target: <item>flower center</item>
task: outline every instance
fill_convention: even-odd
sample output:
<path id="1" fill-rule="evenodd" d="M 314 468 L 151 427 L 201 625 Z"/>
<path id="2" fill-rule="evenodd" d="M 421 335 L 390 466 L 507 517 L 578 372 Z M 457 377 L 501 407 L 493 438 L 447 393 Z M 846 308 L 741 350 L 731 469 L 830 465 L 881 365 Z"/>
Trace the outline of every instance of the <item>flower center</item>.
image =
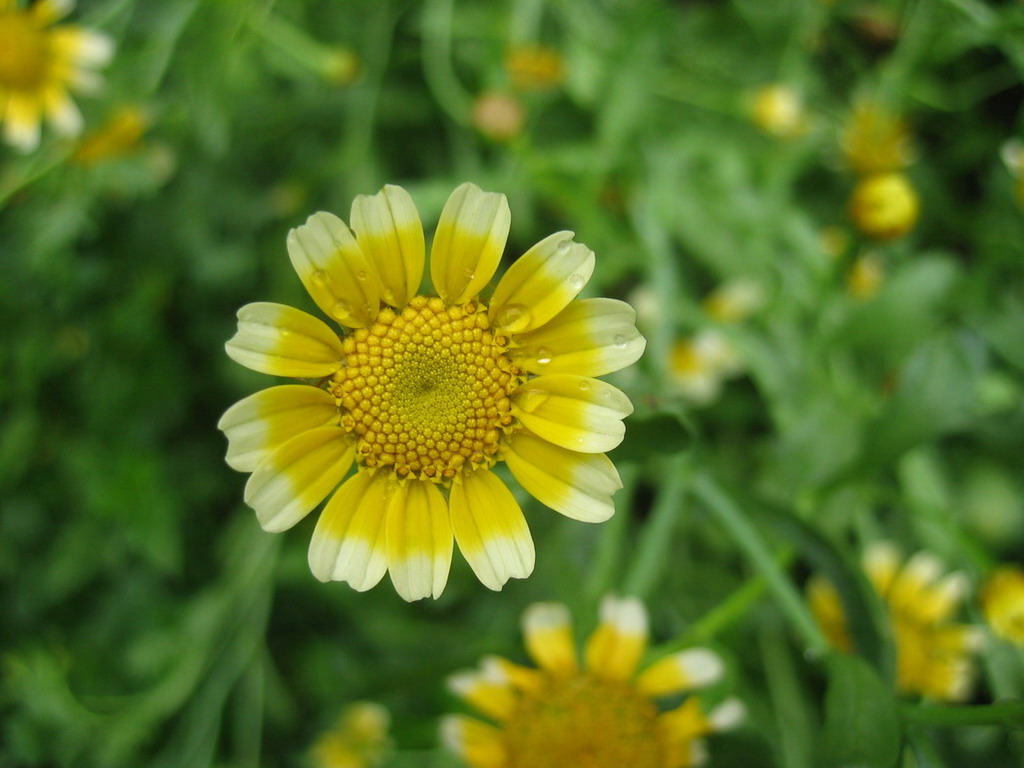
<path id="1" fill-rule="evenodd" d="M 656 726 L 657 710 L 653 703 L 640 695 L 626 683 L 602 680 L 581 675 L 567 680 L 552 680 L 535 694 L 526 695 L 503 728 L 508 756 L 508 768 L 622 768 L 662 768 L 666 763 Z"/>
<path id="2" fill-rule="evenodd" d="M 371 327 L 355 331 L 344 339 L 345 366 L 334 375 L 333 393 L 341 401 L 343 426 L 358 435 L 357 456 L 365 467 L 391 467 L 400 477 L 410 475 L 439 482 L 452 477 L 468 462 L 479 467 L 495 464 L 501 434 L 513 425 L 509 396 L 526 377 L 505 354 L 508 339 L 491 332 L 485 307 L 474 302 L 449 307 L 440 299 L 417 296 L 398 314 L 385 307 Z"/>
<path id="3" fill-rule="evenodd" d="M 44 79 L 49 51 L 47 33 L 35 25 L 28 14 L 16 11 L 0 15 L 0 87 L 13 90 L 30 90 L 39 86 Z"/>

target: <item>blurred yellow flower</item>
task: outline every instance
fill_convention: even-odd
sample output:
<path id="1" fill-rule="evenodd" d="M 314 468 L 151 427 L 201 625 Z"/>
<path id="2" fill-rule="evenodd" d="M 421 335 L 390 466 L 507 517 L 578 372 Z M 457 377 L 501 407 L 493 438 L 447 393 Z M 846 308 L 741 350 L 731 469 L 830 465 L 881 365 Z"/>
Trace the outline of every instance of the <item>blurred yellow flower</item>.
<path id="1" fill-rule="evenodd" d="M 733 323 L 742 321 L 762 307 L 765 301 L 764 290 L 760 284 L 749 279 L 737 278 L 723 283 L 706 296 L 702 304 L 705 312 L 714 319 L 723 323 Z"/>
<path id="2" fill-rule="evenodd" d="M 976 627 L 953 623 L 951 619 L 966 592 L 967 582 L 963 573 L 957 572 L 944 575 L 940 562 L 931 553 L 919 552 L 903 563 L 896 548 L 887 541 L 871 545 L 865 552 L 863 566 L 870 582 L 887 607 L 894 634 L 897 654 L 897 689 L 904 694 L 915 694 L 941 701 L 962 701 L 969 696 L 974 676 L 972 656 L 981 638 Z M 807 590 L 810 607 L 830 643 L 842 651 L 851 652 L 852 645 L 846 619 L 838 593 L 832 584 L 819 575 L 809 579 Z"/>
<path id="3" fill-rule="evenodd" d="M 126 105 L 114 112 L 103 125 L 82 140 L 73 156 L 74 161 L 83 165 L 94 165 L 107 160 L 123 156 L 136 149 L 149 124 L 146 114 L 138 106 Z"/>
<path id="4" fill-rule="evenodd" d="M 324 47 L 318 58 L 319 59 L 318 68 L 325 79 L 336 85 L 348 85 L 355 81 L 360 71 L 360 62 L 356 53 L 347 47 L 336 46 L 334 47 Z"/>
<path id="5" fill-rule="evenodd" d="M 84 91 L 98 86 L 99 80 L 94 70 L 106 64 L 112 56 L 113 46 L 109 37 L 71 25 L 51 26 L 73 9 L 74 0 L 39 0 L 25 10 L 19 9 L 16 0 L 0 0 L 0 117 L 5 141 L 23 152 L 34 150 L 39 144 L 41 123 L 44 115 L 59 133 L 70 136 L 81 132 L 82 118 L 67 90 Z"/>
<path id="6" fill-rule="evenodd" d="M 335 725 L 319 737 L 310 752 L 310 762 L 313 768 L 373 768 L 380 765 L 390 748 L 389 736 L 390 716 L 386 708 L 378 704 L 370 702 L 355 702 L 345 708 Z"/>
<path id="7" fill-rule="evenodd" d="M 564 75 L 563 57 L 555 50 L 546 46 L 521 45 L 510 48 L 505 54 L 505 68 L 513 88 L 520 91 L 537 91 L 550 90 L 562 82 Z"/>
<path id="8" fill-rule="evenodd" d="M 784 139 L 791 139 L 806 133 L 808 126 L 808 120 L 802 98 L 792 87 L 781 83 L 773 83 L 760 88 L 752 95 L 749 107 L 751 119 L 757 127 L 767 134 Z"/>
<path id="9" fill-rule="evenodd" d="M 1024 572 L 1018 567 L 1006 567 L 997 568 L 988 578 L 981 592 L 981 603 L 986 620 L 997 635 L 1016 644 L 1024 645 Z"/>
<path id="10" fill-rule="evenodd" d="M 523 622 L 526 650 L 540 669 L 518 665 L 499 657 L 485 657 L 479 671 L 461 672 L 450 679 L 451 690 L 492 722 L 452 714 L 442 720 L 442 742 L 472 768 L 680 768 L 698 765 L 705 761 L 704 735 L 736 726 L 744 717 L 744 706 L 736 699 L 727 699 L 708 713 L 696 691 L 721 679 L 724 664 L 714 652 L 704 648 L 691 648 L 660 659 L 636 674 L 647 643 L 647 615 L 640 600 L 607 598 L 602 603 L 600 624 L 585 645 L 582 666 L 578 658 L 568 608 L 558 603 L 536 603 L 525 612 Z M 686 694 L 681 704 L 668 709 L 660 707 L 657 700 Z"/>
<path id="11" fill-rule="evenodd" d="M 903 119 L 873 102 L 861 101 L 855 107 L 841 135 L 841 147 L 848 166 L 859 175 L 878 174 L 901 170 L 910 165 L 914 158 L 909 129 Z"/>
<path id="12" fill-rule="evenodd" d="M 496 141 L 508 141 L 522 134 L 525 117 L 523 107 L 519 100 L 511 95 L 499 92 L 489 92 L 481 95 L 474 101 L 472 109 L 472 121 L 475 128 L 482 134 Z"/>
<path id="13" fill-rule="evenodd" d="M 670 385 L 681 395 L 699 405 L 707 404 L 717 398 L 725 381 L 743 371 L 743 361 L 727 338 L 720 330 L 710 328 L 699 331 L 691 337 L 680 339 L 673 346 L 669 363 Z"/>
<path id="14" fill-rule="evenodd" d="M 442 212 L 430 252 L 430 276 L 438 297 L 418 294 L 426 263 L 423 227 L 413 200 L 402 187 L 387 186 L 375 196 L 357 196 L 351 212 L 352 231 L 339 217 L 321 211 L 288 234 L 290 262 L 316 305 L 340 326 L 342 333 L 306 312 L 277 303 L 252 303 L 238 310 L 238 333 L 225 345 L 229 357 L 252 370 L 302 381 L 263 390 L 231 406 L 217 425 L 228 436 L 227 464 L 250 475 L 243 494 L 265 531 L 288 530 L 328 496 L 309 548 L 309 565 L 317 579 L 346 581 L 359 592 L 375 586 L 388 571 L 399 595 L 408 600 L 439 596 L 447 582 L 454 540 L 483 585 L 498 591 L 509 578 L 526 578 L 534 569 L 534 544 L 518 501 L 491 467 L 503 460 L 518 483 L 541 502 L 572 519 L 601 523 L 614 513 L 612 496 L 622 483 L 606 453 L 621 443 L 632 404 L 623 392 L 597 378 L 638 360 L 647 343 L 635 327 L 635 311 L 625 302 L 601 298 L 575 300 L 595 269 L 595 254 L 563 230 L 534 245 L 505 272 L 485 305 L 479 297 L 498 267 L 510 228 L 507 198 L 465 183 L 452 192 Z"/>
<path id="15" fill-rule="evenodd" d="M 883 240 L 898 238 L 910 231 L 916 223 L 919 213 L 919 200 L 916 192 L 905 175 L 901 173 L 883 173 L 862 178 L 854 188 L 849 205 L 851 218 L 860 231 L 870 237 Z"/>
<path id="16" fill-rule="evenodd" d="M 859 300 L 869 300 L 875 296 L 882 284 L 885 274 L 884 263 L 877 254 L 870 252 L 857 257 L 846 276 L 847 288 L 851 296 Z"/>

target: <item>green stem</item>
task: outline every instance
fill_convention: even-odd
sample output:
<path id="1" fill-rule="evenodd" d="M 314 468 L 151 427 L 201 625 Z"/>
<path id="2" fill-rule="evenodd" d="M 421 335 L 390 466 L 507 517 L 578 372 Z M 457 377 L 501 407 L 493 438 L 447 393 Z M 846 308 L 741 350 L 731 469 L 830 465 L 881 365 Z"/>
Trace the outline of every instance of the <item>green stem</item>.
<path id="1" fill-rule="evenodd" d="M 650 517 L 643 527 L 633 561 L 633 565 L 624 583 L 625 594 L 644 598 L 650 593 L 661 575 L 668 560 L 672 544 L 672 530 L 683 510 L 683 505 L 691 474 L 688 470 L 688 454 L 682 454 L 671 458 L 665 463 L 662 475 L 664 479 Z"/>
<path id="2" fill-rule="evenodd" d="M 430 89 L 438 103 L 455 123 L 464 126 L 468 125 L 472 108 L 472 100 L 458 79 L 452 65 L 451 56 L 453 6 L 452 0 L 430 0 L 423 9 L 423 53 L 422 58 L 425 78 Z"/>
<path id="3" fill-rule="evenodd" d="M 996 703 L 988 705 L 953 706 L 903 704 L 900 708 L 901 715 L 906 722 L 913 724 L 954 727 L 961 726 L 995 725 L 1019 729 L 1024 728 L 1024 702 L 1019 700 Z"/>
<path id="4" fill-rule="evenodd" d="M 705 475 L 698 475 L 692 489 L 695 496 L 702 501 L 715 516 L 751 562 L 754 568 L 763 579 L 794 630 L 810 651 L 820 656 L 829 651 L 829 645 L 799 592 L 786 575 L 757 530 L 734 501 L 720 489 L 712 479 Z"/>

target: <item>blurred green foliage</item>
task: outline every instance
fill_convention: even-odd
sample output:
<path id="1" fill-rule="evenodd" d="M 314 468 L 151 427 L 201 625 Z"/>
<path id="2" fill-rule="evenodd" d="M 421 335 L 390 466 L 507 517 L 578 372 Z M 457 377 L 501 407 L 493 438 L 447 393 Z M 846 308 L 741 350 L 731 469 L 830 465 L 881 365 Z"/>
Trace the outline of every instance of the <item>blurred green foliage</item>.
<path id="1" fill-rule="evenodd" d="M 1024 759 L 1020 734 L 994 728 L 911 728 L 904 746 L 892 715 L 890 642 L 856 563 L 863 543 L 883 537 L 930 550 L 979 581 L 996 561 L 1021 561 L 1024 542 L 1024 186 L 1003 158 L 1007 141 L 1023 138 L 1024 4 L 975 0 L 731 0 L 423 0 L 82 0 L 72 20 L 112 35 L 118 46 L 100 95 L 78 99 L 92 131 L 121 105 L 139 105 L 150 125 L 139 143 L 100 163 L 75 163 L 75 145 L 50 138 L 31 156 L 0 148 L 0 543 L 2 682 L 0 686 L 0 766 L 304 766 L 308 747 L 348 701 L 371 698 L 392 710 L 395 766 L 454 766 L 436 747 L 436 717 L 458 706 L 444 691 L 444 676 L 492 652 L 520 659 L 519 614 L 533 600 L 562 600 L 575 609 L 580 633 L 590 628 L 599 596 L 618 589 L 647 599 L 656 644 L 710 643 L 724 655 L 751 716 L 741 731 L 712 740 L 712 765 L 1012 766 Z M 411 190 L 429 232 L 449 191 L 464 179 L 508 195 L 514 218 L 507 260 L 556 229 L 571 229 L 599 255 L 589 293 L 635 300 L 650 346 L 638 366 L 613 378 L 639 406 L 625 443 L 614 455 L 626 482 L 614 520 L 597 528 L 565 520 L 523 498 L 539 554 L 536 573 L 496 595 L 482 588 L 459 559 L 442 600 L 406 605 L 386 585 L 366 594 L 314 581 L 305 565 L 312 518 L 281 537 L 263 533 L 241 501 L 243 478 L 227 469 L 216 421 L 226 407 L 269 381 L 230 362 L 222 351 L 239 305 L 258 299 L 311 307 L 285 257 L 285 233 L 316 209 L 346 215 L 353 196 L 397 182 Z M 918 150 L 908 174 L 921 199 L 922 219 L 905 239 L 874 243 L 858 235 L 845 208 L 854 178 L 843 166 L 838 135 L 856 100 L 869 97 L 909 119 Z M 784 606 L 811 569 L 831 572 L 857 618 L 867 662 L 804 655 L 810 641 Z M 678 340 L 713 326 L 744 363 L 710 402 L 696 404 L 679 392 L 671 360 Z M 789 139 L 765 134 L 749 118 L 749 98 L 768 83 L 784 83 L 801 97 L 809 124 Z M 1023 696 L 1021 650 L 989 638 L 972 703 Z M 517 93 L 504 64 L 509 49 L 539 42 L 559 53 L 565 77 L 545 91 Z M 764 303 L 740 323 L 718 323 L 700 308 L 711 289 L 735 278 L 759 285 Z M 525 121 L 505 142 L 486 137 L 472 116 L 475 98 L 493 90 L 516 99 Z M 859 298 L 846 287 L 850 266 L 868 252 L 884 266 L 877 293 Z M 710 477 L 740 504 L 739 535 L 693 486 Z"/>

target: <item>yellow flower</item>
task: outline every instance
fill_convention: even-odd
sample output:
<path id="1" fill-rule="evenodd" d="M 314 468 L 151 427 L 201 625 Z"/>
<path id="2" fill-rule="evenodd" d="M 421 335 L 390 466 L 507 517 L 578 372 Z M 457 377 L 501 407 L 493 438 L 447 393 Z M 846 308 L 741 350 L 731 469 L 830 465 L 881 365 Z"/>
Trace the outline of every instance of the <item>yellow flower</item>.
<path id="1" fill-rule="evenodd" d="M 310 752 L 310 761 L 314 768 L 371 768 L 380 764 L 390 747 L 388 733 L 390 718 L 388 711 L 381 705 L 369 702 L 355 702 L 345 708 L 335 725 L 319 737 Z"/>
<path id="2" fill-rule="evenodd" d="M 796 138 L 806 132 L 808 123 L 802 99 L 793 88 L 781 83 L 774 83 L 762 87 L 753 94 L 749 107 L 751 119 L 757 127 L 767 134 L 784 139 Z"/>
<path id="3" fill-rule="evenodd" d="M 855 173 L 862 175 L 878 174 L 901 170 L 910 165 L 914 157 L 909 129 L 903 119 L 872 102 L 864 101 L 857 104 L 844 129 L 841 139 L 842 150 L 848 164 Z"/>
<path id="4" fill-rule="evenodd" d="M 290 260 L 316 305 L 342 328 L 342 335 L 311 314 L 277 303 L 253 303 L 239 310 L 238 333 L 225 345 L 230 358 L 256 371 L 305 381 L 257 392 L 231 407 L 218 423 L 229 439 L 228 464 L 251 474 L 243 495 L 266 531 L 288 530 L 330 495 L 315 529 L 309 552 L 310 570 L 321 580 L 343 580 L 359 591 L 373 587 L 388 570 L 397 592 L 408 601 L 441 594 L 447 580 L 454 539 L 480 581 L 496 591 L 510 578 L 526 578 L 534 566 L 534 544 L 518 502 L 492 468 L 502 460 L 520 485 L 547 506 L 578 521 L 601 522 L 613 514 L 612 495 L 622 484 L 606 452 L 620 443 L 632 404 L 620 390 L 595 378 L 637 361 L 645 346 L 628 303 L 604 298 L 574 300 L 594 272 L 595 254 L 563 230 L 534 245 L 506 271 L 485 305 L 478 296 L 495 274 L 511 224 L 507 198 L 466 183 L 455 189 L 444 207 L 431 248 L 430 276 L 438 297 L 418 295 L 425 264 L 424 234 L 416 208 L 406 190 L 390 185 L 374 196 L 358 196 L 352 206 L 352 229 L 331 213 L 317 213 L 287 236 Z M 357 471 L 332 495 L 354 464 Z"/>
<path id="5" fill-rule="evenodd" d="M 564 74 L 562 57 L 556 50 L 542 46 L 521 45 L 511 48 L 505 55 L 505 67 L 514 88 L 521 91 L 539 91 L 551 89 L 562 81 Z"/>
<path id="6" fill-rule="evenodd" d="M 647 643 L 647 615 L 639 600 L 606 598 L 601 607 L 601 623 L 584 648 L 582 667 L 577 656 L 568 609 L 557 603 L 534 604 L 522 618 L 526 649 L 540 669 L 521 666 L 499 657 L 484 658 L 480 671 L 461 672 L 450 679 L 451 690 L 494 723 L 454 714 L 443 719 L 441 730 L 443 742 L 472 768 L 679 768 L 701 764 L 705 756 L 703 737 L 708 733 L 733 727 L 745 716 L 740 701 L 730 698 L 708 713 L 694 691 L 720 680 L 724 667 L 718 656 L 706 648 L 693 648 L 667 656 L 636 673 Z M 659 707 L 658 700 L 687 694 L 681 704 L 669 709 Z"/>
<path id="7" fill-rule="evenodd" d="M 669 364 L 669 371 L 672 385 L 681 395 L 698 404 L 707 404 L 719 396 L 723 381 L 743 371 L 743 361 L 724 334 L 717 329 L 709 328 L 700 331 L 690 337 L 678 340 L 673 347 Z"/>
<path id="8" fill-rule="evenodd" d="M 1020 645 L 1024 645 L 1024 571 L 1017 567 L 1006 566 L 997 569 L 990 575 L 982 590 L 981 601 L 985 617 L 994 632 L 1000 637 Z"/>
<path id="9" fill-rule="evenodd" d="M 966 577 L 960 571 L 944 575 L 940 562 L 930 553 L 918 552 L 903 564 L 896 549 L 889 542 L 875 543 L 865 551 L 863 565 L 870 582 L 887 607 L 895 638 L 897 657 L 897 689 L 904 694 L 916 694 L 941 701 L 962 701 L 969 696 L 974 674 L 972 655 L 981 639 L 975 627 L 953 623 L 951 619 L 966 592 Z M 829 641 L 842 651 L 851 652 L 852 644 L 839 596 L 832 584 L 816 575 L 808 582 L 808 595 L 810 606 Z"/>
<path id="10" fill-rule="evenodd" d="M 880 288 L 885 276 L 884 264 L 879 256 L 874 253 L 866 253 L 856 259 L 846 276 L 847 288 L 850 294 L 858 300 L 868 300 L 874 297 Z"/>
<path id="11" fill-rule="evenodd" d="M 765 300 L 763 288 L 757 283 L 750 280 L 740 278 L 728 281 L 714 289 L 703 301 L 703 307 L 706 313 L 717 321 L 724 323 L 732 323 L 742 321 L 762 307 Z"/>
<path id="12" fill-rule="evenodd" d="M 894 239 L 906 234 L 916 223 L 919 212 L 918 194 L 903 173 L 887 173 L 865 177 L 857 183 L 850 200 L 850 214 L 857 227 L 867 236 L 879 239 Z"/>
<path id="13" fill-rule="evenodd" d="M 81 132 L 82 116 L 68 94 L 68 89 L 85 90 L 96 87 L 99 81 L 93 70 L 107 64 L 113 48 L 110 38 L 91 31 L 68 25 L 50 28 L 52 24 L 67 14 L 73 6 L 73 0 L 40 0 L 27 9 L 19 9 L 15 0 L 0 0 L 0 120 L 3 124 L 4 141 L 24 152 L 31 151 L 39 144 L 41 117 L 46 116 L 57 131 L 65 135 L 76 135 Z"/>
<path id="14" fill-rule="evenodd" d="M 136 106 L 128 105 L 117 110 L 98 130 L 87 136 L 81 142 L 73 157 L 74 161 L 83 165 L 94 165 L 109 159 L 120 157 L 128 154 L 138 147 L 139 143 L 149 124 L 149 120 L 143 111 Z"/>

